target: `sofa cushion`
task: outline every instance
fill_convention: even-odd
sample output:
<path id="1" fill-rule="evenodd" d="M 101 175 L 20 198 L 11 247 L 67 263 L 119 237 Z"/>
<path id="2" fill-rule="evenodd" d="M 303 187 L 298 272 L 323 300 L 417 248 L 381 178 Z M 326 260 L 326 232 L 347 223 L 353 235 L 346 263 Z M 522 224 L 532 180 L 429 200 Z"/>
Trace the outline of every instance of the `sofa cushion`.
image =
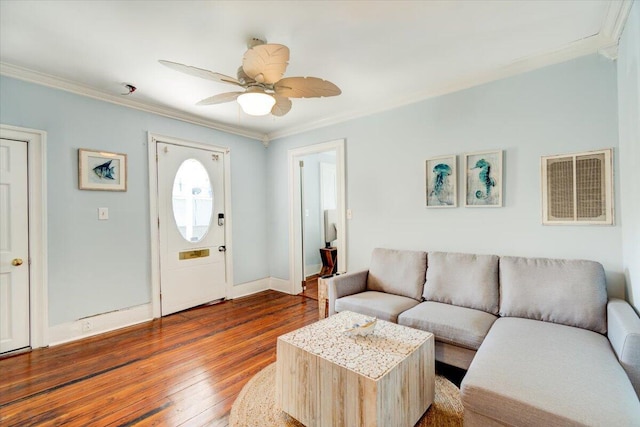
<path id="1" fill-rule="evenodd" d="M 477 350 L 493 323 L 498 318 L 494 315 L 478 310 L 435 302 L 428 301 L 420 304 L 398 315 L 398 324 L 434 333 L 436 341 L 438 341 L 456 345 L 473 350 Z"/>
<path id="2" fill-rule="evenodd" d="M 367 289 L 371 291 L 378 291 L 408 297 L 420 302 L 424 286 L 427 263 L 425 252 L 376 248 L 373 251 L 367 281 Z"/>
<path id="3" fill-rule="evenodd" d="M 428 252 L 428 267 L 426 275 L 426 282 L 423 295 L 426 300 L 446 303 L 485 311 L 494 314 L 498 314 L 499 306 L 498 255 L 483 255 L 437 252 Z"/>
<path id="4" fill-rule="evenodd" d="M 606 337 L 588 330 L 551 323 L 519 318 L 499 318 L 493 325 L 475 356 L 461 386 L 462 402 L 466 413 L 470 412 L 494 420 L 502 425 L 560 426 L 571 425 L 628 426 L 637 425 L 640 418 L 640 404 L 629 379 L 617 359 Z"/>
<path id="5" fill-rule="evenodd" d="M 519 317 L 552 322 L 587 329 L 606 334 L 606 312 L 607 296 L 604 270 L 601 264 L 592 261 L 510 257 L 500 257 L 500 289 L 501 295 L 500 316 Z"/>
<path id="6" fill-rule="evenodd" d="M 375 291 L 364 292 L 340 298 L 335 301 L 335 311 L 339 312 L 347 310 L 389 321 L 396 323 L 399 314 L 415 306 L 419 303 L 412 298 Z"/>

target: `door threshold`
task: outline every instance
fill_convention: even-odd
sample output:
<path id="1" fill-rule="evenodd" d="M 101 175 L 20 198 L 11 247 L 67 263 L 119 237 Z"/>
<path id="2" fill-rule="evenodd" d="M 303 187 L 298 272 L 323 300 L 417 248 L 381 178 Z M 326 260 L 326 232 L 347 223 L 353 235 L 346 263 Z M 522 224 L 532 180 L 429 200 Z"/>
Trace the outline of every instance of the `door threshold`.
<path id="1" fill-rule="evenodd" d="M 226 298 L 223 297 L 223 298 L 218 299 L 208 302 L 202 305 L 205 306 L 215 305 L 226 301 Z"/>
<path id="2" fill-rule="evenodd" d="M 13 350 L 0 354 L 0 360 L 27 353 L 32 351 L 32 347 L 25 347 L 19 349 Z"/>

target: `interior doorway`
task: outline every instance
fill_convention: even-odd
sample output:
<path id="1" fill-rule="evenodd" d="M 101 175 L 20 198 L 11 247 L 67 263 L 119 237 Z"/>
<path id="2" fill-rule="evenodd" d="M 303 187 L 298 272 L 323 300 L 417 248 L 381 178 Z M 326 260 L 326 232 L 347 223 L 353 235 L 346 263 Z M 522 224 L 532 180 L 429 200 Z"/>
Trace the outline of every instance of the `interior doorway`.
<path id="1" fill-rule="evenodd" d="M 23 349 L 43 347 L 48 344 L 48 304 L 46 274 L 46 132 L 0 124 L 0 163 L 2 187 L 0 206 L 1 215 L 0 238 L 0 268 L 1 272 L 0 289 L 0 353 L 8 354 Z M 12 198 L 18 194 L 19 199 Z M 13 156 L 19 152 L 20 156 Z"/>
<path id="2" fill-rule="evenodd" d="M 27 142 L 0 138 L 0 216 L 1 231 L 0 240 L 0 354 L 30 347 L 29 293 L 28 250 L 29 243 L 28 226 L 28 183 Z"/>
<path id="3" fill-rule="evenodd" d="M 292 293 L 313 297 L 314 287 L 318 277 L 337 271 L 346 271 L 346 245 L 344 139 L 289 150 L 290 220 L 290 276 L 292 283 Z M 305 290 L 307 278 L 310 286 Z M 315 290 L 317 299 L 317 284 Z"/>

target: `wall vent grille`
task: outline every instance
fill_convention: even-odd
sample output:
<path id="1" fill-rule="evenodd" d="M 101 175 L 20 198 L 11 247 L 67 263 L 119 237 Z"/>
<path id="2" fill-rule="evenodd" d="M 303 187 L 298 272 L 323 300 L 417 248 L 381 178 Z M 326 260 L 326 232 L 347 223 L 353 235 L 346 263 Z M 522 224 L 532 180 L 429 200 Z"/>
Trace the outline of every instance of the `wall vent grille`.
<path id="1" fill-rule="evenodd" d="M 598 151 L 542 157 L 542 186 L 543 224 L 601 224 L 608 225 L 613 224 L 612 167 L 612 148 Z"/>

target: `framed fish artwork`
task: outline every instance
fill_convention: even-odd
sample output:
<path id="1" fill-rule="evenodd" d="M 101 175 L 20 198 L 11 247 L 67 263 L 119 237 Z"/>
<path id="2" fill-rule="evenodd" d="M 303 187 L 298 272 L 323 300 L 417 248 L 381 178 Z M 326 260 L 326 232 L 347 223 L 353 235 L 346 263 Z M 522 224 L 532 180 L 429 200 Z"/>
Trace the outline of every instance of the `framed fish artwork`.
<path id="1" fill-rule="evenodd" d="M 426 207 L 432 208 L 433 207 L 441 208 L 452 207 L 457 207 L 457 166 L 456 168 L 457 159 L 454 154 L 449 156 L 445 156 L 430 158 L 425 161 L 426 202 Z"/>
<path id="2" fill-rule="evenodd" d="M 127 155 L 125 154 L 83 149 L 78 149 L 78 181 L 79 189 L 84 190 L 127 191 Z"/>
<path id="3" fill-rule="evenodd" d="M 465 154 L 465 207 L 502 207 L 503 193 L 503 150 L 491 151 Z"/>

